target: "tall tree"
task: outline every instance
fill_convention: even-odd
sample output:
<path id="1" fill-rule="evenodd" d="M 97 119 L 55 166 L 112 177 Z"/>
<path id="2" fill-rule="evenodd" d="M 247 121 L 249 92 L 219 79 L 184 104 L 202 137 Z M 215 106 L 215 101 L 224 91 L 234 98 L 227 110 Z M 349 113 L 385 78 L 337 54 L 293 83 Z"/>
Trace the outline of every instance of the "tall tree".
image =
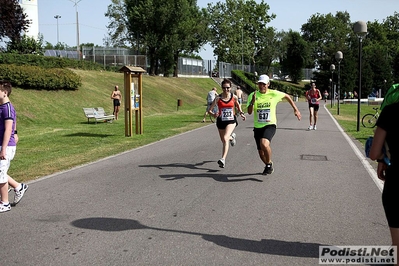
<path id="1" fill-rule="evenodd" d="M 43 41 L 43 37 L 41 34 L 37 40 L 35 38 L 27 36 L 28 35 L 24 35 L 19 39 L 13 40 L 7 43 L 7 52 L 11 53 L 26 54 L 31 54 L 44 55 L 45 49 L 44 51 Z"/>
<path id="2" fill-rule="evenodd" d="M 381 89 L 383 95 L 385 95 L 386 87 L 386 81 L 391 84 L 392 80 L 392 73 L 391 75 L 394 50 L 391 44 L 395 45 L 395 40 L 390 41 L 388 36 L 389 34 L 389 30 L 387 26 L 383 23 L 381 24 L 376 21 L 367 23 L 368 29 L 367 37 L 364 49 L 364 60 L 369 67 L 370 71 L 366 77 L 365 75 L 364 87 L 366 88 L 365 91 L 369 93 L 371 89 Z"/>
<path id="3" fill-rule="evenodd" d="M 149 59 L 150 67 L 149 71 L 151 75 L 159 74 L 160 68 L 166 76 L 173 72 L 176 77 L 178 72 L 177 67 L 179 53 L 184 52 L 188 54 L 197 51 L 206 43 L 208 36 L 208 20 L 206 10 L 200 10 L 196 4 L 196 0 L 177 0 L 173 1 L 165 0 L 113 0 L 106 14 L 111 21 L 108 27 L 111 39 L 113 45 L 124 44 L 129 44 L 139 50 L 144 50 Z"/>
<path id="4" fill-rule="evenodd" d="M 318 86 L 327 88 L 330 84 L 329 79 L 331 78 L 330 67 L 331 64 L 339 65 L 334 55 L 339 51 L 343 52 L 344 57 L 340 64 L 340 88 L 353 88 L 355 83 L 356 63 L 357 54 L 353 48 L 356 44 L 357 39 L 352 29 L 353 25 L 350 20 L 349 13 L 338 11 L 335 16 L 330 13 L 326 15 L 322 15 L 318 13 L 311 16 L 306 23 L 302 25 L 301 29 L 303 38 L 309 44 L 311 51 L 312 68 L 315 68 L 314 77 L 317 80 Z M 337 73 L 333 76 L 337 77 Z M 336 77 L 335 82 L 337 81 Z"/>
<path id="5" fill-rule="evenodd" d="M 2 41 L 6 38 L 13 42 L 20 40 L 22 36 L 22 32 L 27 30 L 31 22 L 27 19 L 27 15 L 23 11 L 17 0 L 0 0 L 0 41 Z"/>
<path id="6" fill-rule="evenodd" d="M 218 2 L 214 5 L 208 3 L 208 11 L 211 15 L 211 34 L 212 38 L 210 41 L 211 45 L 214 49 L 214 54 L 218 56 L 218 61 L 230 62 L 236 64 L 240 64 L 244 58 L 246 63 L 250 63 L 255 64 L 258 57 L 266 58 L 266 53 L 261 50 L 268 49 L 268 45 L 273 44 L 269 41 L 274 37 L 274 29 L 266 25 L 275 18 L 275 14 L 268 15 L 270 7 L 262 0 L 259 4 L 254 0 L 227 0 L 224 2 Z"/>
<path id="7" fill-rule="evenodd" d="M 314 63 L 314 67 L 319 68 L 317 67 L 323 68 L 323 64 L 330 64 L 336 52 L 343 49 L 348 46 L 350 40 L 347 36 L 353 36 L 352 23 L 351 25 L 349 13 L 345 12 L 337 12 L 335 16 L 330 13 L 326 15 L 322 15 L 318 13 L 311 16 L 308 20 L 308 22 L 302 25 L 301 29 L 304 40 L 308 42 L 312 50 L 311 56 Z"/>
<path id="8" fill-rule="evenodd" d="M 105 16 L 109 18 L 110 22 L 107 26 L 108 32 L 108 37 L 104 39 L 105 45 L 110 46 L 125 47 L 126 45 L 133 44 L 137 43 L 136 39 L 127 32 L 127 25 L 126 27 L 127 19 L 127 15 L 125 9 L 125 0 L 111 0 L 111 4 L 109 5 Z"/>
<path id="9" fill-rule="evenodd" d="M 290 76 L 291 81 L 296 83 L 302 80 L 303 75 L 302 70 L 306 65 L 309 58 L 309 50 L 307 44 L 299 33 L 294 31 L 290 30 L 287 36 L 287 51 L 282 63 L 283 68 L 287 70 Z"/>
<path id="10" fill-rule="evenodd" d="M 163 70 L 167 71 L 168 69 L 173 70 L 173 76 L 178 77 L 178 59 L 180 54 L 184 52 L 190 54 L 197 51 L 207 42 L 209 34 L 208 28 L 209 20 L 207 11 L 204 9 L 199 9 L 196 4 L 196 1 L 184 0 L 174 9 L 178 10 L 178 14 L 176 14 L 179 18 L 172 30 L 167 36 L 165 41 L 162 46 L 161 58 L 166 57 L 164 61 L 165 63 L 168 58 L 169 66 Z M 172 57 L 168 57 L 171 52 Z"/>
<path id="11" fill-rule="evenodd" d="M 277 61 L 281 55 L 281 41 L 279 33 L 276 32 L 274 28 L 268 27 L 264 34 L 259 40 L 261 44 L 258 49 L 260 49 L 254 54 L 253 63 L 256 62 L 257 66 L 256 70 L 259 73 L 269 73 L 273 62 Z"/>
<path id="12" fill-rule="evenodd" d="M 389 50 L 388 52 L 392 61 L 391 60 L 392 74 L 393 74 L 388 81 L 388 84 L 397 83 L 399 83 L 399 61 L 398 63 L 399 55 L 399 14 L 398 12 L 394 12 L 393 16 L 388 16 L 385 21 L 384 19 L 383 25 L 386 29 L 387 33 L 388 44 Z"/>

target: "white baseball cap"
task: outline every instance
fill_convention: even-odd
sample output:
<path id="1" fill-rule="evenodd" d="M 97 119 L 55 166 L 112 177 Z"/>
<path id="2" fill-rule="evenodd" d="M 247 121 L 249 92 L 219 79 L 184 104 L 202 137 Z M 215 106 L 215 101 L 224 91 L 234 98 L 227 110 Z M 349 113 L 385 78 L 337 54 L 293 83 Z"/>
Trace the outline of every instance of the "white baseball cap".
<path id="1" fill-rule="evenodd" d="M 262 76 L 261 74 L 257 83 L 260 83 L 269 84 L 269 80 L 270 81 L 268 76 L 264 74 Z"/>

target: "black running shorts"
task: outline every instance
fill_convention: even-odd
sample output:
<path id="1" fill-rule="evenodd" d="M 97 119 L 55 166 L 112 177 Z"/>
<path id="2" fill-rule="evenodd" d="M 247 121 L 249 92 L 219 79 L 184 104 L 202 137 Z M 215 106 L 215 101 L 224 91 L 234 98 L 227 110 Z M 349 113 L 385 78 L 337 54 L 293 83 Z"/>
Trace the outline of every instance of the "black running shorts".
<path id="1" fill-rule="evenodd" d="M 256 142 L 257 148 L 259 150 L 261 150 L 260 143 L 262 138 L 268 139 L 270 143 L 276 131 L 276 125 L 272 124 L 274 125 L 268 125 L 264 127 L 260 128 L 254 128 L 254 138 Z"/>
<path id="2" fill-rule="evenodd" d="M 399 228 L 399 217 L 398 213 L 399 199 L 399 180 L 398 175 L 399 171 L 399 167 L 394 168 L 389 166 L 386 172 L 386 179 L 384 185 L 382 196 L 382 201 L 384 208 L 389 227 L 394 228 Z"/>

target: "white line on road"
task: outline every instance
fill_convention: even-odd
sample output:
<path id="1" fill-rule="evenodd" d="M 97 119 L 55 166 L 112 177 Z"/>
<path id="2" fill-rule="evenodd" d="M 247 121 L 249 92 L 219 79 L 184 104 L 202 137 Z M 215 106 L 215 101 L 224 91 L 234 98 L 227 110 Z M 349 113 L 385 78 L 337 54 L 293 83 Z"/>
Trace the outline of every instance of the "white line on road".
<path id="1" fill-rule="evenodd" d="M 345 132 L 327 108 L 325 104 L 324 107 L 327 112 L 330 116 L 349 144 L 363 165 L 369 174 L 372 179 L 375 183 L 381 192 L 382 192 L 383 186 L 383 181 L 380 180 L 377 175 L 376 172 L 367 159 L 363 154 L 353 142 L 352 140 Z"/>

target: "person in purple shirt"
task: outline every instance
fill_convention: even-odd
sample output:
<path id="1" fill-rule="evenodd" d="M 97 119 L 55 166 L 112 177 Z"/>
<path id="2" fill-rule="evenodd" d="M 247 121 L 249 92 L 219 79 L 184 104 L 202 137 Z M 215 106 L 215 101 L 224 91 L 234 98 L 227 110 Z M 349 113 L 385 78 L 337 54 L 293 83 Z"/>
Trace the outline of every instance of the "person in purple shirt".
<path id="1" fill-rule="evenodd" d="M 0 194 L 1 198 L 0 205 L 0 212 L 5 212 L 11 210 L 11 205 L 8 198 L 8 184 L 14 188 L 15 195 L 14 196 L 14 204 L 17 204 L 22 198 L 28 187 L 26 184 L 16 182 L 16 181 L 7 174 L 10 165 L 10 161 L 14 158 L 16 150 L 16 146 L 18 139 L 16 128 L 16 113 L 14 108 L 9 99 L 12 88 L 11 83 L 7 81 L 1 80 L 0 83 L 0 138 L 1 142 L 0 153 Z"/>

